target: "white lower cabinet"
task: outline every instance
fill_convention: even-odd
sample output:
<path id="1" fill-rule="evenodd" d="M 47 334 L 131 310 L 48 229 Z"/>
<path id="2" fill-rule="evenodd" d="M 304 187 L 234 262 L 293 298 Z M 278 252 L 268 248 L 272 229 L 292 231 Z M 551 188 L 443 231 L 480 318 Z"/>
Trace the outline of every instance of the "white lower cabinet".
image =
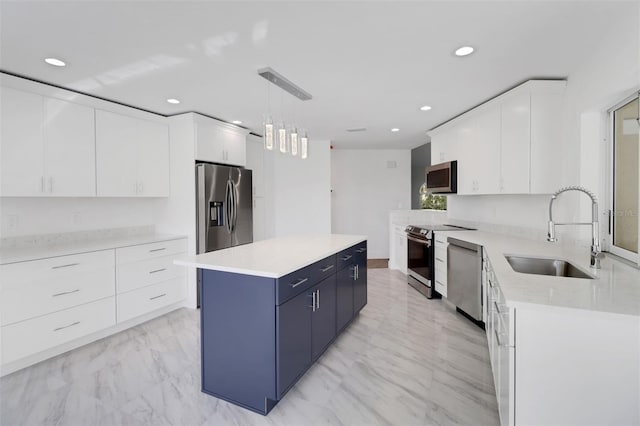
<path id="1" fill-rule="evenodd" d="M 446 236 L 435 233 L 435 246 L 434 265 L 435 271 L 434 275 L 435 281 L 434 285 L 436 291 L 446 298 L 447 294 L 448 273 L 447 270 L 447 250 L 448 244 Z"/>
<path id="2" fill-rule="evenodd" d="M 390 251 L 389 268 L 401 271 L 402 273 L 407 274 L 407 236 L 405 231 L 405 226 L 401 225 L 392 225 L 390 232 Z"/>
<path id="3" fill-rule="evenodd" d="M 0 265 L 0 327 L 1 374 L 6 374 L 109 334 L 124 330 L 120 323 L 139 317 L 145 319 L 164 313 L 167 309 L 154 315 L 154 311 L 175 305 L 186 297 L 186 274 L 183 268 L 173 265 L 173 259 L 187 250 L 187 239 L 181 238 L 151 243 Z"/>
<path id="4" fill-rule="evenodd" d="M 24 357 L 73 340 L 115 325 L 116 321 L 115 314 L 115 297 L 110 297 L 96 301 L 3 327 L 2 332 L 2 363 L 9 363 Z"/>

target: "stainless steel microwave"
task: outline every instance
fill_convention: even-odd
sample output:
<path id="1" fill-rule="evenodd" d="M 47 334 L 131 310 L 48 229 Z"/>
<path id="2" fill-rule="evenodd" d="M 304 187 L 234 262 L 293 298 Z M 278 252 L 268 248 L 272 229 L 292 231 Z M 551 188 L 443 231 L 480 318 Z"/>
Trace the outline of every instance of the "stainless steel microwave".
<path id="1" fill-rule="evenodd" d="M 425 178 L 427 193 L 438 194 L 453 194 L 457 193 L 457 161 L 451 161 L 429 166 L 426 169 Z"/>

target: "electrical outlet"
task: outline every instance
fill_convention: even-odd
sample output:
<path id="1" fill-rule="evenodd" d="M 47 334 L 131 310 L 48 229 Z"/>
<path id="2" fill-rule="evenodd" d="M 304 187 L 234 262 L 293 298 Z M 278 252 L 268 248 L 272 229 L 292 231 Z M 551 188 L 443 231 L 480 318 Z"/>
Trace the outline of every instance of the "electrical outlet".
<path id="1" fill-rule="evenodd" d="M 8 215 L 7 216 L 7 226 L 9 230 L 16 230 L 18 227 L 19 223 L 19 219 L 17 214 L 10 214 Z"/>

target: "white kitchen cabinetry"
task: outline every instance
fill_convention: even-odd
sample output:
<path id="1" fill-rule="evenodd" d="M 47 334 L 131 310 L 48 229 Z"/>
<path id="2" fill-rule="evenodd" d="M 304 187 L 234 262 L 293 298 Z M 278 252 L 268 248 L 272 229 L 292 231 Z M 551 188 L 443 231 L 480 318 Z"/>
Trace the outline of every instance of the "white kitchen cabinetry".
<path id="1" fill-rule="evenodd" d="M 94 110 L 89 107 L 61 100 L 3 87 L 2 92 L 2 103 L 0 120 L 2 124 L 1 147 L 2 166 L 1 179 L 1 196 L 95 196 L 95 147 Z"/>
<path id="2" fill-rule="evenodd" d="M 435 256 L 434 254 L 435 281 L 434 285 L 436 291 L 446 298 L 447 294 L 448 273 L 447 270 L 447 249 L 448 245 L 447 236 L 436 232 L 435 235 Z"/>
<path id="3" fill-rule="evenodd" d="M 458 194 L 464 195 L 489 194 L 537 194 L 552 193 L 562 182 L 562 153 L 558 151 L 562 135 L 561 123 L 565 81 L 541 81 L 531 80 L 479 106 L 430 132 L 433 164 L 445 161 L 458 160 Z"/>
<path id="4" fill-rule="evenodd" d="M 96 110 L 96 152 L 97 174 L 97 195 L 108 197 L 164 197 L 169 195 L 169 153 L 168 126 L 163 124 L 144 120 L 107 111 Z"/>
<path id="5" fill-rule="evenodd" d="M 267 198 L 265 158 L 264 157 L 265 151 L 262 139 L 249 134 L 246 138 L 246 167 L 252 171 L 253 216 L 253 242 L 266 239 L 266 206 Z"/>
<path id="6" fill-rule="evenodd" d="M 401 271 L 402 273 L 407 274 L 407 259 L 408 255 L 407 238 L 404 225 L 392 225 L 390 229 L 390 251 L 389 268 Z"/>
<path id="7" fill-rule="evenodd" d="M 247 132 L 235 126 L 197 114 L 193 114 L 195 122 L 196 154 L 196 160 L 239 166 L 246 166 L 246 136 Z"/>

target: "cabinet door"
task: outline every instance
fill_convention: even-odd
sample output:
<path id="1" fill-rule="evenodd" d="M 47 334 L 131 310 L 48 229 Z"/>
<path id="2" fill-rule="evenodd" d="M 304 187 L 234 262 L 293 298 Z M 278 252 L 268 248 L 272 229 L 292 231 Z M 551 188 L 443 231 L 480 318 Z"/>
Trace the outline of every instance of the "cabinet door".
<path id="1" fill-rule="evenodd" d="M 495 106 L 491 106 L 485 108 L 479 112 L 475 119 L 473 147 L 474 157 L 472 168 L 476 185 L 475 194 L 496 194 L 500 192 L 500 150 L 501 112 L 499 107 Z"/>
<path id="2" fill-rule="evenodd" d="M 337 272 L 337 312 L 336 316 L 337 322 L 336 326 L 338 331 L 342 330 L 353 318 L 353 285 L 355 274 L 355 263 L 351 263 L 346 267 Z"/>
<path id="3" fill-rule="evenodd" d="M 44 104 L 45 118 L 44 124 L 46 189 L 50 196 L 96 196 L 95 173 L 95 128 L 94 109 L 92 108 L 52 98 L 45 98 Z"/>
<path id="4" fill-rule="evenodd" d="M 137 142 L 137 195 L 148 197 L 169 197 L 170 185 L 169 178 L 170 174 L 168 126 L 163 124 L 142 120 L 138 120 L 137 131 L 138 135 Z"/>
<path id="5" fill-rule="evenodd" d="M 471 116 L 460 122 L 452 129 L 455 134 L 457 142 L 458 180 L 458 186 L 457 193 L 462 195 L 475 194 L 477 190 L 477 181 L 478 169 L 483 166 L 477 162 L 478 153 L 480 148 L 476 142 L 475 133 L 475 117 Z"/>
<path id="6" fill-rule="evenodd" d="M 356 278 L 353 284 L 353 291 L 354 315 L 358 313 L 367 303 L 367 259 L 366 244 L 359 246 L 356 250 L 356 259 L 357 269 Z"/>
<path id="7" fill-rule="evenodd" d="M 529 192 L 530 142 L 530 97 L 529 92 L 524 92 L 505 99 L 501 105 L 501 192 L 513 194 Z"/>
<path id="8" fill-rule="evenodd" d="M 137 119 L 105 111 L 96 110 L 96 156 L 97 196 L 115 197 L 136 196 L 137 192 Z"/>
<path id="9" fill-rule="evenodd" d="M 197 116 L 195 127 L 196 149 L 196 160 L 206 161 L 220 163 L 225 163 L 225 136 L 222 128 L 211 119 L 204 117 Z"/>
<path id="10" fill-rule="evenodd" d="M 317 359 L 327 346 L 332 342 L 336 335 L 336 275 L 334 274 L 312 288 L 311 291 L 316 293 L 316 308 L 312 315 L 311 341 L 312 359 Z"/>
<path id="11" fill-rule="evenodd" d="M 312 291 L 308 290 L 291 299 L 285 303 L 277 307 L 277 380 L 277 393 L 280 398 L 297 379 L 307 369 L 311 362 L 311 326 L 312 304 Z"/>
<path id="12" fill-rule="evenodd" d="M 237 166 L 246 166 L 246 136 L 241 133 L 236 133 L 228 130 L 225 135 L 225 142 L 224 146 L 225 150 L 225 163 Z"/>
<path id="13" fill-rule="evenodd" d="M 43 96 L 2 87 L 0 93 L 0 196 L 42 196 L 44 192 L 43 160 L 44 156 L 43 147 Z"/>
<path id="14" fill-rule="evenodd" d="M 563 85 L 549 92 L 531 93 L 531 130 L 530 193 L 535 194 L 551 194 L 562 186 L 563 162 L 567 154 L 563 152 L 562 131 Z"/>

